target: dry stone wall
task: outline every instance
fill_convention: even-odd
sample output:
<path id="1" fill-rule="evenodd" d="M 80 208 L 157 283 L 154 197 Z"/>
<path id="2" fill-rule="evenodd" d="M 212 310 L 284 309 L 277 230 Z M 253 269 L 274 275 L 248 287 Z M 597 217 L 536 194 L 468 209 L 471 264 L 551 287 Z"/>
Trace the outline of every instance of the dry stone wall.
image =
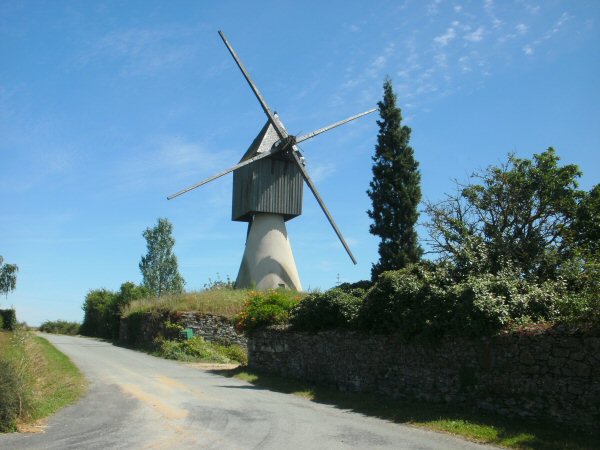
<path id="1" fill-rule="evenodd" d="M 585 334 L 559 327 L 553 330 L 527 331 L 476 340 L 447 340 L 436 346 L 404 342 L 396 336 L 376 336 L 350 332 L 330 331 L 313 334 L 288 331 L 284 329 L 272 329 L 255 332 L 249 338 L 249 366 L 255 369 L 332 385 L 342 390 L 376 393 L 402 399 L 451 402 L 465 402 L 507 416 L 547 419 L 578 427 L 595 429 L 600 428 L 600 337 L 597 333 Z"/>
<path id="2" fill-rule="evenodd" d="M 183 312 L 169 313 L 165 312 L 161 314 L 150 313 L 140 316 L 124 318 L 120 321 L 119 340 L 138 346 L 151 346 L 156 337 L 173 337 L 173 331 L 168 330 L 166 326 L 167 322 L 180 325 L 184 328 L 191 328 L 196 336 L 202 336 L 206 341 L 221 343 L 230 343 L 247 346 L 247 338 L 236 331 L 233 325 L 227 318 L 217 315 L 192 312 Z"/>

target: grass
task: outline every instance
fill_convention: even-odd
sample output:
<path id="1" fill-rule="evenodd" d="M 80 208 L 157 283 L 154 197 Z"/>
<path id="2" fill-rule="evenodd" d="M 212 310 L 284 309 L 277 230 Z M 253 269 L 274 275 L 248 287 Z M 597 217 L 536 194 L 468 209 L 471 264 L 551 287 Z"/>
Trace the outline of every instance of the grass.
<path id="1" fill-rule="evenodd" d="M 202 313 L 220 315 L 227 318 L 231 318 L 240 312 L 246 298 L 247 290 L 237 289 L 212 289 L 162 297 L 137 300 L 133 301 L 123 309 L 122 316 L 126 317 L 134 313 L 140 312 L 179 311 L 196 311 Z"/>
<path id="2" fill-rule="evenodd" d="M 38 420 L 46 417 L 76 400 L 85 392 L 86 382 L 83 376 L 68 358 L 54 347 L 46 340 L 21 329 L 11 332 L 0 332 L 0 363 L 4 368 L 11 367 L 10 376 L 13 381 L 14 390 L 10 392 L 4 392 L 0 390 L 0 403 L 11 400 L 11 395 L 18 398 L 14 419 L 4 420 L 3 431 L 13 431 L 17 429 L 25 429 Z"/>
<path id="3" fill-rule="evenodd" d="M 395 422 L 453 434 L 474 441 L 502 446 L 510 448 L 538 450 L 544 449 L 553 450 L 563 449 L 578 450 L 599 448 L 600 432 L 593 434 L 585 433 L 557 425 L 505 418 L 494 414 L 486 413 L 461 405 L 443 404 L 396 400 L 378 395 L 341 392 L 330 387 L 320 386 L 299 380 L 251 371 L 242 367 L 232 370 L 215 370 L 211 372 L 224 376 L 237 378 L 270 390 L 297 395 L 312 401 L 332 405 L 341 409 L 349 410 Z"/>

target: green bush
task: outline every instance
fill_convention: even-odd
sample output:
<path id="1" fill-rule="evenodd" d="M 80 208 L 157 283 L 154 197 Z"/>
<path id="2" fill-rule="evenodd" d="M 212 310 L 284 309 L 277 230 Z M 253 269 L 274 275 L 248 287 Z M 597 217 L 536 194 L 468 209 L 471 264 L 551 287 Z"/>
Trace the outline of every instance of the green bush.
<path id="1" fill-rule="evenodd" d="M 287 323 L 291 309 L 298 303 L 299 297 L 298 292 L 279 289 L 277 290 L 269 290 L 265 292 L 255 291 L 250 291 L 244 304 L 242 311 L 234 317 L 234 322 L 237 330 L 243 332 L 249 332 L 258 328 L 274 325 Z"/>
<path id="2" fill-rule="evenodd" d="M 363 303 L 364 291 L 358 288 L 352 288 L 345 291 L 339 288 L 335 288 L 322 293 L 316 293 L 310 294 L 304 298 L 291 310 L 289 320 L 290 324 L 295 330 L 302 331 L 316 331 L 334 329 L 350 329 L 354 328 L 360 307 Z"/>
<path id="3" fill-rule="evenodd" d="M 512 271 L 505 269 L 496 274 L 473 274 L 457 281 L 452 275 L 452 267 L 444 264 L 421 263 L 409 266 L 401 270 L 383 273 L 366 297 L 358 318 L 359 327 L 369 332 L 400 335 L 408 339 L 420 337 L 437 339 L 447 335 L 462 336 L 479 336 L 492 334 L 510 325 L 536 322 L 559 321 L 567 309 L 580 309 L 575 298 L 567 290 L 565 282 L 561 280 L 536 283 L 519 277 Z"/>
<path id="4" fill-rule="evenodd" d="M 17 325 L 16 315 L 16 311 L 13 309 L 7 309 L 5 310 L 0 310 L 0 316 L 2 319 L 2 329 L 11 331 L 15 329 Z"/>
<path id="5" fill-rule="evenodd" d="M 43 332 L 56 334 L 75 335 L 79 334 L 80 324 L 76 322 L 70 322 L 62 320 L 58 320 L 54 321 L 46 321 L 40 325 L 39 330 Z"/>
<path id="6" fill-rule="evenodd" d="M 138 300 L 149 295 L 149 290 L 142 286 L 138 286 L 131 282 L 126 282 L 121 285 L 119 292 L 115 292 L 105 289 L 100 289 L 90 290 L 86 296 L 84 304 L 82 308 L 84 311 L 84 319 L 80 331 L 83 335 L 103 338 L 108 339 L 117 339 L 119 336 L 119 330 L 121 313 L 125 307 L 134 300 Z"/>
<path id="7" fill-rule="evenodd" d="M 442 323 L 446 322 L 451 310 L 451 305 L 446 304 L 445 292 L 452 281 L 446 266 L 425 264 L 410 265 L 402 270 L 383 272 L 367 295 L 359 313 L 358 326 L 366 331 L 377 333 L 396 333 L 408 338 L 420 335 L 429 335 L 436 334 Z"/>
<path id="8" fill-rule="evenodd" d="M 7 432 L 15 430 L 16 421 L 19 416 L 21 399 L 19 394 L 21 386 L 18 373 L 11 361 L 0 358 L 0 432 Z"/>
<path id="9" fill-rule="evenodd" d="M 194 336 L 193 338 L 183 341 L 158 338 L 155 342 L 158 354 L 164 358 L 175 359 L 181 361 L 204 361 L 218 363 L 243 362 L 239 359 L 245 360 L 241 354 L 240 350 L 233 349 L 233 346 L 229 347 L 215 345 L 205 341 L 201 336 Z"/>

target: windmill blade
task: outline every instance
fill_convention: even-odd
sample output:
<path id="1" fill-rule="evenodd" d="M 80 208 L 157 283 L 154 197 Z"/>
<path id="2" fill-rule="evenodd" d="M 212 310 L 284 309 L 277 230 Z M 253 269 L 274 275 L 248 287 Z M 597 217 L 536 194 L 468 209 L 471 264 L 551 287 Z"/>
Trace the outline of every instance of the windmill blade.
<path id="1" fill-rule="evenodd" d="M 306 140 L 314 137 L 325 132 L 361 117 L 373 113 L 378 109 L 374 108 L 374 109 L 369 110 L 359 114 L 355 115 L 343 120 L 322 128 L 302 136 L 296 138 L 296 142 L 299 143 Z"/>
<path id="2" fill-rule="evenodd" d="M 279 149 L 273 148 L 235 165 L 223 171 L 200 182 L 186 188 L 178 192 L 167 197 L 168 200 L 170 200 L 181 195 L 199 187 L 207 183 L 225 175 L 231 172 L 256 161 L 276 153 Z"/>
<path id="3" fill-rule="evenodd" d="M 300 170 L 302 174 L 304 179 L 315 197 L 319 205 L 330 223 L 345 249 L 352 261 L 356 266 L 357 262 L 355 258 L 328 210 L 323 201 L 314 184 L 308 174 L 297 153 L 295 149 L 291 151 L 296 163 Z"/>
<path id="4" fill-rule="evenodd" d="M 289 135 L 286 131 L 275 118 L 273 113 L 270 109 L 256 86 L 250 77 L 248 73 L 224 35 L 222 31 L 219 30 L 218 32 L 224 43 L 238 66 L 262 107 L 262 108 L 279 135 L 283 139 Z"/>

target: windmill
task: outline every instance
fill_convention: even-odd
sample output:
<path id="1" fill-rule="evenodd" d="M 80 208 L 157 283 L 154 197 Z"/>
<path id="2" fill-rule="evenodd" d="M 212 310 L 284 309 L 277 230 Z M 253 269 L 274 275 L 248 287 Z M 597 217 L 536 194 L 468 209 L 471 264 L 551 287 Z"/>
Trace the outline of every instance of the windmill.
<path id="1" fill-rule="evenodd" d="M 248 230 L 244 254 L 236 281 L 236 287 L 243 288 L 254 286 L 259 289 L 284 287 L 301 291 L 301 285 L 284 222 L 302 214 L 303 182 L 307 184 L 349 256 L 355 265 L 356 260 L 306 170 L 304 161 L 297 144 L 351 121 L 375 111 L 374 108 L 299 137 L 289 134 L 278 115 L 271 110 L 223 33 L 219 31 L 220 36 L 252 90 L 267 117 L 267 121 L 241 159 L 239 163 L 168 197 L 170 200 L 227 174 L 233 171 L 233 192 L 232 221 L 248 222 Z"/>

